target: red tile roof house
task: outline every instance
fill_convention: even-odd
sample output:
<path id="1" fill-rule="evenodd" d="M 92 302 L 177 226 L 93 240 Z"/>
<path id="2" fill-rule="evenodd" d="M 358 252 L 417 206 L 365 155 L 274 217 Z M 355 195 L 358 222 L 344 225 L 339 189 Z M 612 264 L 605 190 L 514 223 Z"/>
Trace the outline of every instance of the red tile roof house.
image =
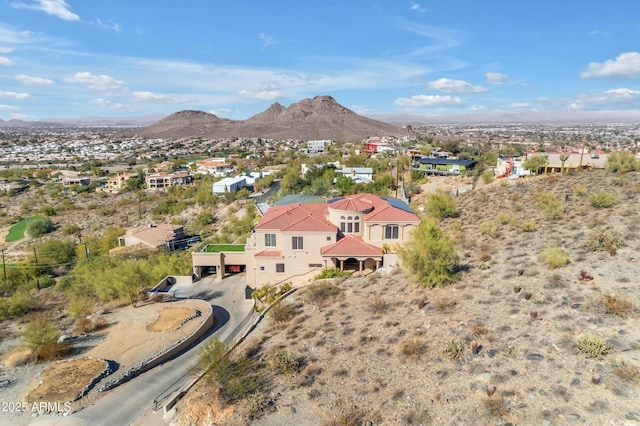
<path id="1" fill-rule="evenodd" d="M 308 280 L 325 268 L 335 267 L 345 270 L 363 271 L 398 264 L 397 254 L 383 252 L 383 246 L 402 243 L 408 239 L 411 230 L 421 221 L 405 203 L 397 199 L 369 194 L 357 194 L 331 199 L 324 203 L 293 204 L 271 207 L 254 228 L 254 232 L 247 242 L 244 253 L 247 284 L 255 288 L 268 284 L 273 285 L 289 281 L 296 283 Z M 225 266 L 214 259 L 205 259 L 205 255 L 220 255 L 219 253 L 193 253 L 194 273 L 199 276 L 208 266 Z M 224 274 L 217 273 L 220 279 Z"/>

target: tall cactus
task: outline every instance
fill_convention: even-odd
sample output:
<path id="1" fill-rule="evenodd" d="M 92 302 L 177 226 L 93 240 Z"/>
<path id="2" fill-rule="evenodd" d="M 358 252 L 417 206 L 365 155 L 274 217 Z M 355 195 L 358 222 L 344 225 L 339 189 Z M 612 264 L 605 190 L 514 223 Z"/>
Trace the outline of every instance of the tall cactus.
<path id="1" fill-rule="evenodd" d="M 567 159 L 569 158 L 570 154 L 568 153 L 561 153 L 559 156 L 559 158 L 561 162 L 561 172 L 564 176 L 565 172 L 565 168 L 564 166 Z"/>

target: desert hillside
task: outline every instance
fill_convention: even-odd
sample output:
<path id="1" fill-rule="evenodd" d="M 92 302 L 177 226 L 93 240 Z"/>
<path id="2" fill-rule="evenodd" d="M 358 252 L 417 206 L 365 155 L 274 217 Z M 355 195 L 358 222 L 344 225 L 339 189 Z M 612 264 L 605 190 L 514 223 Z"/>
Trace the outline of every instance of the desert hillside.
<path id="1" fill-rule="evenodd" d="M 640 173 L 617 175 L 600 171 L 585 171 L 566 176 L 554 175 L 487 185 L 456 198 L 461 216 L 439 221 L 456 241 L 461 270 L 458 282 L 445 288 L 425 289 L 398 269 L 379 271 L 363 278 L 338 278 L 295 292 L 275 314 L 267 314 L 255 331 L 235 351 L 246 355 L 251 363 L 251 396 L 225 406 L 226 390 L 202 381 L 193 388 L 172 413 L 171 424 L 333 425 L 524 424 L 553 425 L 582 424 L 635 424 L 640 421 L 640 328 L 639 313 L 640 241 L 638 237 Z"/>

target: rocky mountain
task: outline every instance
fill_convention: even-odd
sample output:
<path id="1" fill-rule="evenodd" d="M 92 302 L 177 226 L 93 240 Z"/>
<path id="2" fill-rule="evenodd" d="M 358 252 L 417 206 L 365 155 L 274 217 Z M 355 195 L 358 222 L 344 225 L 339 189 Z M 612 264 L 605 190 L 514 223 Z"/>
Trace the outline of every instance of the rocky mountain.
<path id="1" fill-rule="evenodd" d="M 286 138 L 306 140 L 313 139 L 359 140 L 369 136 L 400 135 L 405 133 L 399 127 L 364 117 L 342 106 L 329 96 L 318 96 L 311 99 L 304 99 L 291 105 L 287 108 L 278 103 L 274 103 L 266 110 L 246 120 L 233 120 L 223 119 L 211 114 L 200 111 L 181 111 L 164 118 L 158 122 L 141 130 L 138 134 L 151 138 L 162 138 L 167 139 L 191 137 L 213 138 L 240 137 Z"/>

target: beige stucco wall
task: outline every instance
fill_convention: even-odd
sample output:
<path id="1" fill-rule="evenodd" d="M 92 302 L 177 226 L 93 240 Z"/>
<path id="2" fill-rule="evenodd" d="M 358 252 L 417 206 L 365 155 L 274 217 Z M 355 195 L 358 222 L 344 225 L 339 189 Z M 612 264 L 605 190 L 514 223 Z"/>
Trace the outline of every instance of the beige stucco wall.
<path id="1" fill-rule="evenodd" d="M 394 243 L 403 244 L 409 237 L 411 231 L 415 226 L 415 224 L 399 223 L 398 222 L 394 223 L 388 222 L 390 223 L 380 223 L 366 224 L 364 239 L 367 243 L 380 247 L 382 247 L 385 243 L 389 245 Z M 399 228 L 398 233 L 398 239 L 385 239 L 385 225 L 398 225 Z"/>

